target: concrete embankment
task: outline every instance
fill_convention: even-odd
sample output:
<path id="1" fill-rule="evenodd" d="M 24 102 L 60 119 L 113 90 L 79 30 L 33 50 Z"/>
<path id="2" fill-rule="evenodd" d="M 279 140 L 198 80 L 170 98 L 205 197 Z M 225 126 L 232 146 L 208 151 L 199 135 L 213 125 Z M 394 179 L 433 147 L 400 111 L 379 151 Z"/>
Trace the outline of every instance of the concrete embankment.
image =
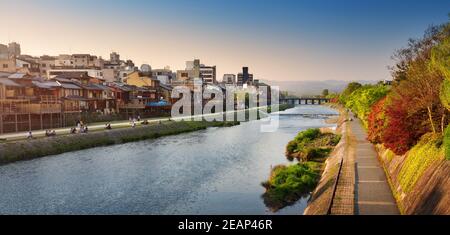
<path id="1" fill-rule="evenodd" d="M 377 145 L 377 150 L 379 154 L 379 158 L 389 179 L 389 182 L 400 210 L 402 214 L 427 214 L 450 215 L 450 161 L 445 159 L 444 155 L 435 157 L 430 154 L 423 154 L 415 156 L 409 152 L 402 156 L 394 155 L 392 152 L 381 145 Z"/>
<path id="2" fill-rule="evenodd" d="M 313 192 L 307 207 L 304 212 L 305 215 L 324 215 L 329 214 L 335 194 L 335 190 L 337 186 L 338 178 L 342 163 L 348 147 L 348 140 L 346 132 L 347 131 L 346 114 L 341 109 L 341 116 L 336 120 L 337 124 L 336 133 L 341 134 L 342 137 L 339 143 L 333 150 L 329 157 L 327 159 L 325 163 L 326 164 L 319 183 L 315 190 Z"/>
<path id="3" fill-rule="evenodd" d="M 125 128 L 93 132 L 84 134 L 77 134 L 27 140 L 12 142 L 0 143 L 0 164 L 4 164 L 22 160 L 26 160 L 41 157 L 90 148 L 94 147 L 125 143 L 135 141 L 156 138 L 162 136 L 171 135 L 205 129 L 209 127 L 218 127 L 238 125 L 238 122 L 232 122 L 180 121 L 178 122 L 172 121 L 147 125 L 134 128 Z"/>

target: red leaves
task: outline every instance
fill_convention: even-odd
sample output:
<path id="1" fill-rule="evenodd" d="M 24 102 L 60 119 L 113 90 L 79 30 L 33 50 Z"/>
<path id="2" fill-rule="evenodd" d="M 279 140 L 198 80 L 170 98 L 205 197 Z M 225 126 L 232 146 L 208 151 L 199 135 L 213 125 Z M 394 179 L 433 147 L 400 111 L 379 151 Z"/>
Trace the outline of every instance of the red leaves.
<path id="1" fill-rule="evenodd" d="M 381 141 L 384 145 L 395 153 L 399 155 L 406 153 L 413 145 L 415 145 L 423 134 L 429 131 L 426 121 L 427 119 L 425 111 L 418 111 L 410 113 L 409 107 L 413 106 L 411 105 L 412 100 L 406 97 L 394 97 L 390 96 L 389 102 L 384 101 L 386 104 L 373 108 L 378 109 L 384 107 L 384 116 L 374 113 L 373 130 L 371 137 L 376 141 Z M 377 110 L 378 114 L 383 113 L 381 110 Z M 382 125 L 382 120 L 386 121 Z"/>
<path id="2" fill-rule="evenodd" d="M 382 98 L 371 107 L 371 111 L 368 116 L 368 140 L 372 142 L 373 143 L 381 143 L 382 139 L 383 131 L 385 127 L 385 120 L 384 107 L 386 99 L 387 98 Z"/>

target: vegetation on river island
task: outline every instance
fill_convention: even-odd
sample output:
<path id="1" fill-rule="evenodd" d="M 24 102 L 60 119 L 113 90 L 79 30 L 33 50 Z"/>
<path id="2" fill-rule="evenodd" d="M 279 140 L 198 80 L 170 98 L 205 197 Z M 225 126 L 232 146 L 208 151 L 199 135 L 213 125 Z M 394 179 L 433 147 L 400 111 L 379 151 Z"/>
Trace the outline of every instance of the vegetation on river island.
<path id="1" fill-rule="evenodd" d="M 286 154 L 289 160 L 297 159 L 299 162 L 293 165 L 287 166 L 281 165 L 275 166 L 272 170 L 268 181 L 263 182 L 262 186 L 266 188 L 266 192 L 263 195 L 264 202 L 271 210 L 276 211 L 286 206 L 293 204 L 299 199 L 308 195 L 316 186 L 320 179 L 321 171 L 323 167 L 323 163 L 328 156 L 334 146 L 338 144 L 340 140 L 341 136 L 331 133 L 325 133 L 316 128 L 312 128 L 298 133 L 294 140 L 290 141 L 286 147 Z"/>
<path id="2" fill-rule="evenodd" d="M 306 162 L 307 161 L 315 160 L 324 158 L 331 152 L 332 148 L 338 144 L 340 140 L 341 136 L 336 134 L 330 133 L 324 133 L 319 130 L 321 129 L 313 128 L 301 132 L 293 139 L 295 140 L 290 141 L 286 147 L 286 154 L 287 158 L 291 161 L 295 159 Z"/>

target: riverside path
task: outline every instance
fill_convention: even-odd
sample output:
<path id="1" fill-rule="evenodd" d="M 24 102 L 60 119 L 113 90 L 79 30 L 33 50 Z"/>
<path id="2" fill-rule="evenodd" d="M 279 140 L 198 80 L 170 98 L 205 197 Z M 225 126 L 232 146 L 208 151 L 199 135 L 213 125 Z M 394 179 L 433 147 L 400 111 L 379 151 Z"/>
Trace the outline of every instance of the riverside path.
<path id="1" fill-rule="evenodd" d="M 400 214 L 388 182 L 384 171 L 378 160 L 376 151 L 373 145 L 367 139 L 367 134 L 360 120 L 354 117 L 354 115 L 350 112 L 347 117 L 353 117 L 351 121 L 346 121 L 346 130 L 343 134 L 343 138 L 346 138 L 346 142 L 345 153 L 342 160 L 342 165 L 339 174 L 334 196 L 332 200 L 332 206 L 329 213 L 340 215 L 346 214 L 367 215 L 393 215 Z"/>
<path id="2" fill-rule="evenodd" d="M 399 214 L 398 208 L 394 199 L 384 171 L 377 158 L 377 153 L 374 148 L 374 147 L 367 139 L 367 135 L 359 119 L 354 118 L 354 121 L 349 122 L 350 132 L 356 143 L 354 152 L 356 180 L 355 183 L 355 214 Z"/>

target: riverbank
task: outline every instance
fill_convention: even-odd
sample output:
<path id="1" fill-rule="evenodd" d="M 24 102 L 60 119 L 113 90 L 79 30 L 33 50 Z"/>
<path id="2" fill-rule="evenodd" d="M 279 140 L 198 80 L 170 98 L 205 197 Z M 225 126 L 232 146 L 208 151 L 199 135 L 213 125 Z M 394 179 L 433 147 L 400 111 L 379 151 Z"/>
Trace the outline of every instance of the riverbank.
<path id="1" fill-rule="evenodd" d="M 14 139 L 11 141 L 0 142 L 0 165 L 18 161 L 53 155 L 90 148 L 124 143 L 155 138 L 168 135 L 172 135 L 200 130 L 210 127 L 224 127 L 238 125 L 239 121 L 215 121 L 211 122 L 207 121 L 174 121 L 169 118 L 157 119 L 148 120 L 150 124 L 146 125 L 139 123 L 133 129 L 129 121 L 125 121 L 111 124 L 113 130 L 105 130 L 103 124 L 89 126 L 90 132 L 82 134 L 67 134 L 68 130 L 65 129 L 57 130 L 58 136 L 46 137 L 41 133 L 37 138 L 29 139 Z M 292 108 L 294 105 L 280 104 L 277 110 L 282 111 Z M 249 110 L 242 110 L 247 117 Z M 221 114 L 208 114 L 211 115 L 223 115 Z M 273 112 L 269 108 L 268 113 Z M 234 111 L 236 115 L 240 111 Z"/>
<path id="2" fill-rule="evenodd" d="M 240 122 L 227 122 L 187 121 L 166 121 L 159 123 L 152 123 L 146 126 L 139 126 L 135 128 L 125 128 L 86 133 L 35 139 L 11 142 L 4 143 L 0 143 L 0 164 L 5 164 L 17 161 L 26 160 L 73 151 L 102 146 L 125 143 L 135 141 L 156 138 L 163 136 L 172 135 L 200 130 L 210 127 L 224 127 L 238 125 Z"/>
<path id="3" fill-rule="evenodd" d="M 326 160 L 325 165 L 320 180 L 318 184 L 312 193 L 307 207 L 304 212 L 304 215 L 326 215 L 330 213 L 332 204 L 336 189 L 340 171 L 342 167 L 344 158 L 349 150 L 349 140 L 347 132 L 347 125 L 346 120 L 348 116 L 347 111 L 339 106 L 329 105 L 329 107 L 339 111 L 339 117 L 328 119 L 327 122 L 336 124 L 336 129 L 333 131 L 341 136 L 340 141 L 334 148 Z"/>
<path id="4" fill-rule="evenodd" d="M 88 125 L 90 132 L 95 131 L 105 131 L 105 124 L 110 124 L 113 129 L 122 128 L 132 128 L 132 123 L 128 120 L 123 120 L 108 122 L 96 122 L 92 123 L 88 122 L 86 123 L 83 118 L 82 120 Z M 14 133 L 7 133 L 0 135 L 0 143 L 11 142 L 23 140 L 27 139 L 28 135 L 28 132 L 16 132 Z M 160 117 L 155 117 L 151 118 L 145 118 L 140 121 L 146 120 L 149 123 L 156 123 L 173 120 L 181 120 L 180 118 Z M 51 129 L 59 136 L 65 135 L 63 136 L 69 135 L 71 127 L 66 127 L 62 128 Z M 31 132 L 34 138 L 48 138 L 45 134 L 45 130 L 36 130 Z M 294 105 L 288 104 L 280 104 L 275 106 L 277 106 L 279 111 L 283 111 L 294 107 Z M 234 112 L 234 120 L 237 120 L 237 112 L 243 112 L 247 118 L 249 115 L 249 109 L 245 110 L 240 110 L 225 112 L 230 113 Z M 220 113 L 214 114 L 205 114 L 192 116 L 192 118 L 205 117 L 209 116 L 210 117 L 224 114 L 226 113 Z M 263 112 L 257 112 L 257 118 L 265 117 L 268 115 Z M 267 106 L 267 113 L 272 113 L 272 106 Z M 142 124 L 140 122 L 136 122 L 136 126 L 140 126 Z M 257 109 L 263 109 L 262 107 Z"/>

